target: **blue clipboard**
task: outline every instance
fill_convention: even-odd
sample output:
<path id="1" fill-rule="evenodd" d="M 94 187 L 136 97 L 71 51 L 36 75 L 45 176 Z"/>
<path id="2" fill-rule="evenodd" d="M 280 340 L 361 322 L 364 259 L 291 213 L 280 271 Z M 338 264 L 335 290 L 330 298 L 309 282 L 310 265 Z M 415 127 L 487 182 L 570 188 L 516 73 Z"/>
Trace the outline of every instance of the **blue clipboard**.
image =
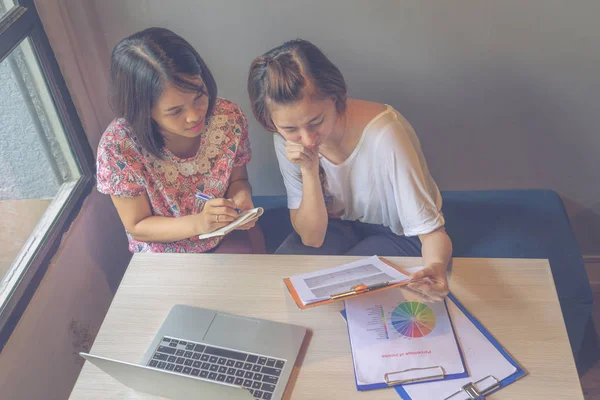
<path id="1" fill-rule="evenodd" d="M 516 370 L 513 374 L 498 382 L 496 386 L 491 390 L 482 393 L 480 398 L 485 399 L 485 396 L 488 396 L 505 387 L 513 383 L 528 374 L 516 361 L 483 326 L 456 298 L 453 294 L 449 294 L 448 296 L 454 303 L 473 324 L 502 355 L 508 362 L 516 368 Z M 396 390 L 403 400 L 413 400 L 404 389 L 399 386 Z"/>
<path id="2" fill-rule="evenodd" d="M 398 384 L 394 386 L 397 390 L 400 395 L 398 389 L 405 385 L 417 384 L 422 383 L 440 380 L 447 380 L 465 378 L 469 376 L 467 368 L 465 363 L 463 351 L 459 345 L 457 340 L 453 322 L 450 317 L 450 322 L 452 330 L 454 335 L 454 339 L 458 347 L 459 353 L 461 358 L 461 362 L 463 366 L 464 372 L 460 373 L 444 375 L 443 378 L 435 379 L 423 380 L 407 383 Z M 375 384 L 363 385 L 359 385 L 358 382 L 355 371 L 354 370 L 355 378 L 355 384 L 358 391 L 365 391 L 370 390 L 388 388 L 393 387 L 384 382 Z M 346 311 L 344 308 L 340 312 L 345 320 L 347 320 Z M 447 304 L 444 301 L 444 306 L 446 307 L 446 311 L 449 313 Z M 408 400 L 411 400 L 410 397 L 407 397 Z M 403 389 L 402 391 L 406 393 Z"/>
<path id="3" fill-rule="evenodd" d="M 514 366 L 516 370 L 514 373 L 502 380 L 492 389 L 484 393 L 480 393 L 480 399 L 485 399 L 485 395 L 486 397 L 524 377 L 527 373 L 516 361 L 483 326 L 456 298 L 451 292 L 448 296 L 460 310 L 469 320 L 502 355 L 510 364 Z M 398 385 L 394 387 L 396 391 L 403 400 L 412 400 L 412 399 L 403 387 L 405 385 Z M 345 309 L 341 311 L 344 318 L 346 319 Z"/>

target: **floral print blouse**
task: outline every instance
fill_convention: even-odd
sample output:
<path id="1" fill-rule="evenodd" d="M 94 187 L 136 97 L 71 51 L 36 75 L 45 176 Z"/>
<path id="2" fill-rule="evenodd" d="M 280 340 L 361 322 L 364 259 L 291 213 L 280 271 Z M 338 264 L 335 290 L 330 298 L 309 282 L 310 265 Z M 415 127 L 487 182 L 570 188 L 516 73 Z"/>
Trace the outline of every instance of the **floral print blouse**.
<path id="1" fill-rule="evenodd" d="M 218 97 L 213 112 L 201 134 L 201 144 L 196 155 L 186 159 L 179 158 L 164 147 L 164 158 L 157 158 L 141 147 L 135 134 L 128 123 L 122 118 L 115 119 L 108 127 L 100 140 L 97 157 L 97 188 L 99 192 L 119 197 L 131 198 L 146 194 L 150 202 L 153 215 L 169 217 L 177 217 L 200 213 L 205 203 L 194 195 L 199 191 L 213 197 L 224 197 L 229 185 L 230 176 L 233 168 L 247 164 L 251 158 L 251 153 L 246 118 L 238 105 Z M 127 232 L 130 252 L 206 252 L 217 246 L 222 237 L 201 240 L 196 237 L 169 243 L 145 242 L 136 240 Z"/>

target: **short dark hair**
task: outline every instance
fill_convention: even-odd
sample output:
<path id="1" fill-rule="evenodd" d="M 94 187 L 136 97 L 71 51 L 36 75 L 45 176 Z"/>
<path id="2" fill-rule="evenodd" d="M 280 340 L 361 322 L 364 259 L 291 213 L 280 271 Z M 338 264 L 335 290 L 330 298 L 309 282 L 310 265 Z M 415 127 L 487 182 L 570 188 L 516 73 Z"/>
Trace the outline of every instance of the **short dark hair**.
<path id="1" fill-rule="evenodd" d="M 110 102 L 114 112 L 130 124 L 142 147 L 152 154 L 160 158 L 163 156 L 164 139 L 151 115 L 152 109 L 163 92 L 166 82 L 187 91 L 199 91 L 208 96 L 209 102 L 207 117 L 212 114 L 217 95 L 217 86 L 210 70 L 198 53 L 186 40 L 168 29 L 153 27 L 136 33 L 120 41 L 112 51 L 110 71 L 111 75 Z M 201 77 L 205 85 L 205 89 L 189 80 L 197 75 Z"/>
<path id="2" fill-rule="evenodd" d="M 337 111 L 342 114 L 346 108 L 347 87 L 343 76 L 337 67 L 314 45 L 308 41 L 301 39 L 295 39 L 275 48 L 256 58 L 251 64 L 249 74 L 247 86 L 253 113 L 258 122 L 269 131 L 276 131 L 267 105 L 268 101 L 280 104 L 290 104 L 300 100 L 307 94 L 306 90 L 313 90 L 313 94 L 320 97 L 332 97 L 335 102 Z"/>

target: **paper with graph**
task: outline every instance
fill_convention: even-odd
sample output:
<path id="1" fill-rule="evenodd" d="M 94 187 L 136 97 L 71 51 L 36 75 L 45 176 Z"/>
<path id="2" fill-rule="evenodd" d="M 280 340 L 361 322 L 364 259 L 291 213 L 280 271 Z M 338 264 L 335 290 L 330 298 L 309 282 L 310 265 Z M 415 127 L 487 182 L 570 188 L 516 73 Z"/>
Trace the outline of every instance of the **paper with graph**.
<path id="1" fill-rule="evenodd" d="M 465 373 L 466 371 L 445 302 L 433 303 L 424 303 L 406 300 L 401 289 L 395 288 L 357 297 L 345 301 L 349 333 L 357 382 L 358 386 L 382 383 L 386 374 L 392 374 L 391 380 L 395 380 L 393 376 L 411 376 L 420 381 L 418 371 L 424 371 L 423 380 L 434 379 L 443 379 L 448 375 Z"/>
<path id="2" fill-rule="evenodd" d="M 301 302 L 305 305 L 327 300 L 332 296 L 351 290 L 354 285 L 365 285 L 367 286 L 385 283 L 391 284 L 408 281 L 410 279 L 409 275 L 405 274 L 385 263 L 378 256 L 373 256 L 350 263 L 336 267 L 305 274 L 293 275 L 290 279 L 297 292 Z"/>

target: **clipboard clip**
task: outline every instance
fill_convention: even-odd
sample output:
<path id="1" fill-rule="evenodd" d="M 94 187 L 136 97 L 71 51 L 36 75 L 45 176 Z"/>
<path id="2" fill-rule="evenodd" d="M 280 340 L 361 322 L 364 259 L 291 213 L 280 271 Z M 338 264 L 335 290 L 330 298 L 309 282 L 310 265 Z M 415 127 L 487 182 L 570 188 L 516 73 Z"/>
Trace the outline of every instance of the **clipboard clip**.
<path id="1" fill-rule="evenodd" d="M 356 285 L 352 286 L 351 290 L 344 292 L 336 294 L 330 295 L 330 299 L 333 300 L 354 295 L 359 294 L 365 293 L 371 291 L 385 287 L 390 285 L 389 281 L 384 282 L 368 286 L 361 283 Z"/>
<path id="2" fill-rule="evenodd" d="M 445 376 L 445 372 L 441 366 L 412 368 L 409 369 L 386 373 L 384 376 L 384 381 L 388 386 L 392 386 L 400 384 L 416 382 L 420 381 L 437 380 L 443 379 Z M 394 375 L 398 378 L 393 379 Z"/>
<path id="3" fill-rule="evenodd" d="M 489 375 L 489 376 L 483 378 L 478 381 L 469 383 L 463 386 L 460 390 L 445 398 L 444 400 L 452 400 L 456 396 L 460 394 L 466 394 L 469 396 L 469 400 L 482 400 L 492 391 L 497 388 L 500 384 L 498 380 L 493 376 Z M 491 380 L 491 386 L 487 386 L 486 389 L 480 391 L 477 387 L 477 385 L 487 380 Z"/>

